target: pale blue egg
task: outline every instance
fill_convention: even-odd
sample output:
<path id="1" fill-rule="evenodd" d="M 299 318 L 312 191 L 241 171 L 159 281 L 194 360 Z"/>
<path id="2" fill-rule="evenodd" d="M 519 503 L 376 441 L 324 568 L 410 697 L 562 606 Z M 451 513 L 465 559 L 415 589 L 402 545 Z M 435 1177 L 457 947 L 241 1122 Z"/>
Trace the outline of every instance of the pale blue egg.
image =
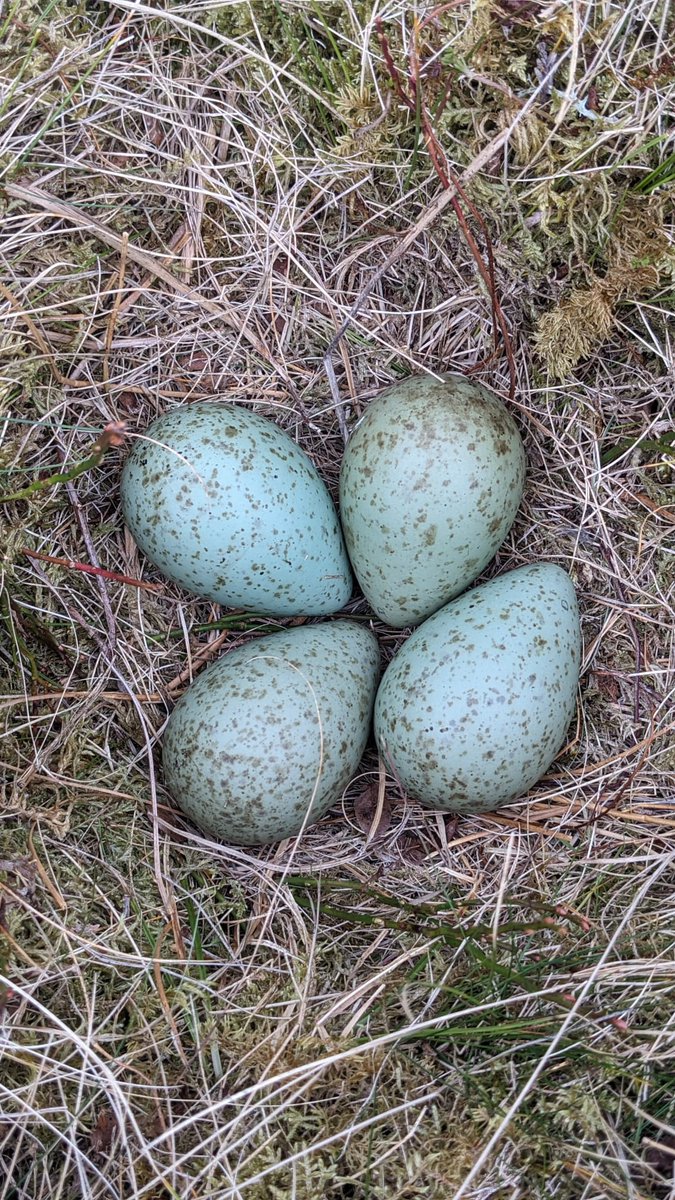
<path id="1" fill-rule="evenodd" d="M 328 615 L 342 608 L 352 593 L 352 578 L 335 507 L 312 462 L 287 433 L 270 421 L 241 406 L 228 404 L 194 404 L 177 408 L 159 418 L 134 445 L 122 472 L 121 491 L 124 519 L 141 550 L 169 579 L 195 594 L 225 605 L 274 616 Z"/>
<path id="2" fill-rule="evenodd" d="M 358 767 L 370 732 L 373 704 L 379 676 L 379 647 L 371 631 L 348 620 L 297 627 L 257 639 L 227 654 L 206 669 L 181 697 L 169 720 L 163 741 L 163 766 L 166 785 L 185 814 L 212 837 L 246 846 L 274 842 L 294 835 L 319 819 L 340 797 Z"/>
<path id="3" fill-rule="evenodd" d="M 468 592 L 439 610 L 409 637 L 386 670 L 377 697 L 374 716 L 376 741 L 383 759 L 409 795 L 434 809 L 459 812 L 482 812 L 519 799 L 545 773 L 565 741 L 575 707 L 581 648 L 578 610 L 574 587 L 567 573 L 553 564 L 539 563 L 514 570 Z"/>
<path id="4" fill-rule="evenodd" d="M 387 390 L 368 405 L 345 450 L 340 479 L 340 509 L 346 544 L 356 576 L 368 601 L 381 619 L 396 628 L 417 624 L 470 585 L 492 558 L 512 526 L 522 495 L 525 476 L 525 455 L 516 423 L 499 398 L 476 382 L 450 375 L 441 380 L 417 375 Z"/>

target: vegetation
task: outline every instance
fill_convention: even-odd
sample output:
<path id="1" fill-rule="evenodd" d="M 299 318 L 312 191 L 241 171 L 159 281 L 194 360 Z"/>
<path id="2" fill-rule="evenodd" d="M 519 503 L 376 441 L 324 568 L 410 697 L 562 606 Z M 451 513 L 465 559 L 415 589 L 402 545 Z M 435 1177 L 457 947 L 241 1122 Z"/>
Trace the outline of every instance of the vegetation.
<path id="1" fill-rule="evenodd" d="M 242 0 L 155 4 L 124 0 L 10 0 L 0 12 L 0 376 L 2 536 L 0 631 L 0 1200 L 145 1197 L 149 1200 L 447 1200 L 451 1197 L 667 1198 L 673 1182 L 675 665 L 673 278 L 675 24 L 662 0 L 610 4 L 489 0 L 426 7 L 364 0 Z M 569 569 L 581 596 L 585 645 L 578 723 L 549 776 L 518 806 L 482 818 L 444 819 L 408 802 L 389 779 L 375 829 L 379 768 L 373 751 L 338 809 L 294 844 L 247 850 L 210 843 L 182 823 L 161 783 L 160 738 L 171 704 L 206 661 L 275 624 L 191 599 L 153 573 L 122 528 L 118 500 L 119 471 L 128 441 L 165 407 L 216 396 L 251 404 L 293 432 L 335 490 L 344 438 L 369 398 L 410 371 L 472 371 L 510 400 L 528 449 L 526 502 L 490 574 L 542 557 Z M 402 637 L 376 625 L 387 656 Z"/>

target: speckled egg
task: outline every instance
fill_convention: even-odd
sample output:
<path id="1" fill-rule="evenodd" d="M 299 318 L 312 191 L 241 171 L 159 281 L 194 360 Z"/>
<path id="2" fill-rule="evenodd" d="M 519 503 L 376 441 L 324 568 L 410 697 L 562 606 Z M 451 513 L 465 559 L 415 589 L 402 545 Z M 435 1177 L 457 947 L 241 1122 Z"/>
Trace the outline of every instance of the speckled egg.
<path id="1" fill-rule="evenodd" d="M 162 745 L 165 783 L 185 814 L 211 836 L 232 843 L 251 845 L 274 842 L 292 836 L 321 817 L 339 798 L 358 766 L 368 738 L 379 673 L 379 651 L 376 637 L 367 629 L 347 620 L 319 625 L 297 627 L 267 636 L 232 651 L 207 668 L 181 697 L 169 720 Z"/>
<path id="2" fill-rule="evenodd" d="M 526 459 L 517 426 L 502 402 L 482 385 L 454 375 L 439 380 L 419 375 L 394 386 L 371 402 L 346 447 L 340 479 L 340 508 L 346 544 L 356 576 L 369 603 L 381 619 L 396 628 L 417 624 L 466 588 L 493 557 L 513 522 L 523 492 Z"/>
<path id="3" fill-rule="evenodd" d="M 195 404 L 175 409 L 155 421 L 133 447 L 122 473 L 121 492 L 124 518 L 139 547 L 168 578 L 193 593 L 225 605 L 274 616 L 327 615 L 339 610 L 351 596 L 352 578 L 335 507 L 311 461 L 289 436 L 272 422 L 243 407 L 230 404 Z"/>
<path id="4" fill-rule="evenodd" d="M 433 808 L 457 812 L 483 812 L 519 799 L 546 771 L 563 744 L 574 712 L 580 660 L 580 628 L 575 591 L 569 576 L 554 564 L 535 564 L 514 570 L 470 591 L 438 611 L 408 638 L 385 672 L 375 704 L 375 735 L 381 755 L 410 796 Z"/>

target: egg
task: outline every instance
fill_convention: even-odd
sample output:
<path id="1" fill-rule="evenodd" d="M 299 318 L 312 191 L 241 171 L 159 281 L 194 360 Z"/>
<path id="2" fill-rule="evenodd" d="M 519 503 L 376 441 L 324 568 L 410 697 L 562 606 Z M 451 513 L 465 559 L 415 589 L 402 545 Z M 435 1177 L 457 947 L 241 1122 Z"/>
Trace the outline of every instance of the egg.
<path id="1" fill-rule="evenodd" d="M 165 576 L 190 592 L 228 606 L 273 616 L 328 615 L 342 608 L 352 593 L 352 578 L 335 507 L 313 464 L 287 433 L 263 417 L 239 405 L 205 403 L 182 406 L 163 415 L 136 441 L 123 469 L 120 492 L 125 522 L 142 551 Z"/>
<path id="2" fill-rule="evenodd" d="M 188 688 L 171 714 L 163 740 L 163 768 L 166 785 L 184 813 L 211 837 L 242 845 L 270 843 L 292 836 L 319 819 L 340 797 L 357 768 L 368 739 L 379 672 L 379 648 L 371 631 L 348 620 L 297 627 L 263 637 L 234 650 L 208 667 Z"/>
<path id="3" fill-rule="evenodd" d="M 525 476 L 525 456 L 517 425 L 500 400 L 482 385 L 454 375 L 437 379 L 418 375 L 392 387 L 371 402 L 346 447 L 340 478 L 340 508 L 347 549 L 358 581 L 375 614 L 395 628 L 417 624 L 465 589 L 490 561 L 513 523 L 522 495 Z"/>
<path id="4" fill-rule="evenodd" d="M 540 563 L 518 568 L 468 592 L 439 610 L 409 637 L 387 668 L 377 695 L 374 719 L 376 740 L 382 758 L 410 796 L 435 809 L 464 813 L 484 812 L 519 799 L 544 774 L 564 743 L 574 711 L 581 652 L 578 610 L 574 587 L 568 575 L 554 564 Z"/>

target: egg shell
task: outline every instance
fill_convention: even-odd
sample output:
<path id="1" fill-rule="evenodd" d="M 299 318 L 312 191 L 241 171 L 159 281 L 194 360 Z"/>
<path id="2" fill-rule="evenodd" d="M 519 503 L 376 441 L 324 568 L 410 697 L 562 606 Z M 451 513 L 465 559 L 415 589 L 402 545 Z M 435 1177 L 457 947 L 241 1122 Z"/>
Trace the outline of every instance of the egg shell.
<path id="1" fill-rule="evenodd" d="M 241 406 L 228 404 L 195 404 L 178 408 L 160 417 L 134 445 L 122 472 L 121 493 L 124 519 L 141 550 L 171 580 L 191 592 L 224 605 L 273 616 L 328 615 L 340 609 L 351 598 L 352 578 L 335 507 L 313 464 L 287 433 L 265 418 Z"/>
<path id="2" fill-rule="evenodd" d="M 379 676 L 379 647 L 371 631 L 347 620 L 318 625 L 297 627 L 267 636 L 234 650 L 207 668 L 181 697 L 168 722 L 163 743 L 163 770 L 168 789 L 187 816 L 215 839 L 245 845 L 276 842 L 315 822 L 338 800 L 357 769 L 369 735 L 373 704 Z"/>
<path id="3" fill-rule="evenodd" d="M 457 376 L 447 376 L 440 380 L 418 375 L 392 387 L 371 402 L 347 445 L 340 476 L 340 507 L 345 539 L 355 574 L 370 605 L 383 621 L 397 628 L 417 624 L 465 589 L 490 561 L 513 523 L 522 495 L 525 476 L 525 456 L 517 426 L 501 400 L 481 385 Z"/>
<path id="4" fill-rule="evenodd" d="M 544 563 L 518 568 L 468 592 L 437 612 L 409 637 L 386 670 L 375 702 L 375 736 L 381 755 L 410 796 L 433 808 L 456 812 L 483 812 L 519 799 L 544 774 L 563 744 L 574 712 L 581 650 L 578 610 L 573 583 L 560 567 Z"/>

